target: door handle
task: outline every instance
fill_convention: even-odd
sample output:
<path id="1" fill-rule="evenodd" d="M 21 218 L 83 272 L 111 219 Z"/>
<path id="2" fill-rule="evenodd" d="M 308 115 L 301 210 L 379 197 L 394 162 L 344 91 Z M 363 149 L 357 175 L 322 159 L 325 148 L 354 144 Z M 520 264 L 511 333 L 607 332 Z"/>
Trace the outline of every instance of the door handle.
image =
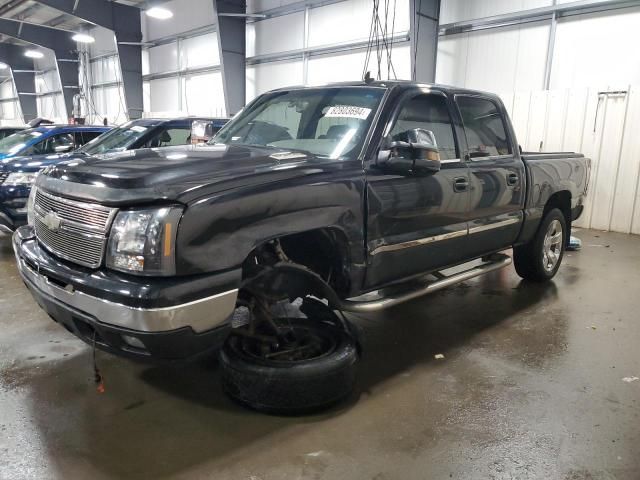
<path id="1" fill-rule="evenodd" d="M 454 179 L 453 188 L 455 192 L 464 192 L 468 190 L 469 186 L 469 182 L 467 178 L 468 177 L 458 177 Z"/>
<path id="2" fill-rule="evenodd" d="M 507 185 L 512 186 L 516 185 L 518 182 L 518 175 L 514 173 L 511 173 L 507 175 Z"/>

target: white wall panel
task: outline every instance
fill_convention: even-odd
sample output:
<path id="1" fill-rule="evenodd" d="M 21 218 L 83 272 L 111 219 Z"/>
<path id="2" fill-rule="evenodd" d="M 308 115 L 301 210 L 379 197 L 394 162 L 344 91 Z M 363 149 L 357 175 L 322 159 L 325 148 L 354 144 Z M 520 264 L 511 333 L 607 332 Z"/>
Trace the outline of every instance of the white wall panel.
<path id="1" fill-rule="evenodd" d="M 95 42 L 88 45 L 89 52 L 91 57 L 95 57 L 103 55 L 110 54 L 117 52 L 114 32 L 110 30 L 100 27 L 96 27 L 90 30 L 89 34 L 95 38 Z"/>
<path id="2" fill-rule="evenodd" d="M 262 55 L 293 50 L 302 49 L 304 45 L 304 12 L 280 16 L 247 25 L 247 37 L 249 41 L 247 45 L 247 56 Z"/>
<path id="3" fill-rule="evenodd" d="M 552 5 L 552 0 L 443 0 L 441 4 L 440 23 L 444 24 L 478 18 L 503 14 Z"/>
<path id="4" fill-rule="evenodd" d="M 309 45 L 313 47 L 357 41 L 368 41 L 371 23 L 372 5 L 371 0 L 350 0 L 348 1 L 311 9 L 309 21 Z M 396 0 L 395 33 L 407 32 L 409 28 L 409 0 Z M 388 23 L 389 31 L 391 30 L 392 16 L 390 15 Z M 384 12 L 380 12 L 381 17 Z"/>
<path id="5" fill-rule="evenodd" d="M 250 66 L 247 67 L 247 101 L 251 100 L 260 94 L 273 89 L 286 86 L 303 85 L 303 65 L 301 59 L 300 61 L 272 62 Z"/>
<path id="6" fill-rule="evenodd" d="M 353 53 L 349 53 L 314 56 L 309 59 L 307 83 L 311 85 L 319 85 L 333 82 L 348 81 L 362 78 L 366 54 L 365 50 Z M 398 79 L 410 79 L 410 47 L 406 45 L 395 45 L 392 54 L 392 63 Z M 374 58 L 371 58 L 368 68 L 375 77 L 377 73 L 377 66 Z M 386 80 L 388 71 L 386 59 L 382 63 L 382 78 Z M 393 72 L 390 77 L 393 78 Z"/>
<path id="7" fill-rule="evenodd" d="M 150 73 L 158 73 L 174 71 L 178 70 L 178 55 L 177 42 L 160 45 L 149 49 L 149 55 Z"/>
<path id="8" fill-rule="evenodd" d="M 219 65 L 220 63 L 217 36 L 214 32 L 209 34 L 201 35 L 185 39 L 180 42 L 180 65 L 182 69 L 210 66 Z"/>
<path id="9" fill-rule="evenodd" d="M 217 116 L 220 117 L 226 115 L 225 104 L 223 90 L 222 77 L 220 72 L 215 72 L 204 74 L 190 76 L 182 80 L 184 84 L 183 107 L 183 111 L 191 115 Z"/>
<path id="10" fill-rule="evenodd" d="M 251 13 L 259 12 L 289 5 L 293 3 L 296 3 L 300 0 L 247 0 L 247 11 Z"/>
<path id="11" fill-rule="evenodd" d="M 438 60 L 436 72 L 436 81 L 440 83 L 492 91 L 507 91 L 539 89 L 543 87 L 549 26 L 545 23 L 535 23 L 522 26 L 485 30 L 447 37 L 440 39 L 438 49 Z"/>
<path id="12" fill-rule="evenodd" d="M 216 23 L 216 21 L 213 10 L 213 0 L 174 0 L 165 2 L 161 5 L 175 13 L 171 20 L 164 20 L 154 19 L 143 14 L 145 41 L 150 41 L 156 39 L 175 35 L 199 28 L 208 27 Z"/>
<path id="13" fill-rule="evenodd" d="M 640 62 L 629 49 L 640 44 L 640 9 L 624 9 L 612 13 L 584 15 L 559 21 L 557 29 L 553 63 L 551 74 L 551 89 L 588 86 L 599 84 L 625 83 L 640 84 Z"/>
<path id="14" fill-rule="evenodd" d="M 174 112 L 181 111 L 180 100 L 179 78 L 168 78 L 164 79 L 152 80 L 149 82 L 150 86 L 150 111 L 155 112 Z"/>

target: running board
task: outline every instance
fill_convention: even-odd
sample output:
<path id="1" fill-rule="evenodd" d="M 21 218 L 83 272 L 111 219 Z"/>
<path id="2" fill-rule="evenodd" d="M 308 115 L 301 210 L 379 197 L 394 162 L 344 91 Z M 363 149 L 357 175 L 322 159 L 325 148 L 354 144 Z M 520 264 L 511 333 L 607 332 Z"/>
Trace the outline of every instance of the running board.
<path id="1" fill-rule="evenodd" d="M 367 313 L 376 312 L 442 289 L 473 278 L 505 267 L 512 263 L 512 258 L 504 254 L 494 254 L 489 257 L 488 261 L 464 271 L 446 276 L 438 272 L 431 275 L 436 279 L 420 283 L 412 289 L 402 288 L 402 286 L 384 289 L 357 297 L 341 301 L 341 309 L 348 312 Z"/>

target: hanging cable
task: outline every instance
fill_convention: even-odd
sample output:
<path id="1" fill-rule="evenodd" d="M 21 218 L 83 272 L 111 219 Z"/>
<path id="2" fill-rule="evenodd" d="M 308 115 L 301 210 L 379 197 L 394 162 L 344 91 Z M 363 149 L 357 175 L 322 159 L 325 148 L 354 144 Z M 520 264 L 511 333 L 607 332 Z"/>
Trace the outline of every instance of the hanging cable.
<path id="1" fill-rule="evenodd" d="M 414 23 L 416 32 L 415 33 L 415 37 L 413 43 L 414 50 L 413 55 L 413 65 L 412 80 L 415 81 L 416 79 L 417 67 L 417 56 L 419 37 L 420 23 L 420 19 L 419 12 L 421 12 L 421 8 L 422 0 L 419 0 L 418 8 L 416 12 L 414 12 Z"/>

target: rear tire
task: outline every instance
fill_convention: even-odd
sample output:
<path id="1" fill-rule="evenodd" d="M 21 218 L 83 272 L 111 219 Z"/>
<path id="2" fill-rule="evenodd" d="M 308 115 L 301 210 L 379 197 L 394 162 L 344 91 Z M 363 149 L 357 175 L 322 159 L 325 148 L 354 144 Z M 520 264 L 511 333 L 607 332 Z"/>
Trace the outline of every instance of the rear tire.
<path id="1" fill-rule="evenodd" d="M 548 212 L 542 221 L 533 239 L 528 243 L 514 248 L 514 263 L 516 271 L 523 279 L 539 282 L 547 281 L 553 278 L 559 269 L 565 250 L 567 234 L 566 220 L 561 210 L 554 208 Z"/>
<path id="2" fill-rule="evenodd" d="M 325 339 L 326 351 L 312 358 L 299 360 L 265 358 L 252 350 L 250 340 L 240 335 L 233 335 L 229 337 L 220 353 L 223 388 L 231 398 L 250 408 L 267 413 L 288 415 L 308 413 L 329 407 L 344 399 L 351 393 L 355 380 L 358 356 L 356 345 L 352 337 L 340 327 L 316 320 L 304 318 L 277 319 L 283 325 L 290 326 L 297 332 L 303 332 Z"/>

